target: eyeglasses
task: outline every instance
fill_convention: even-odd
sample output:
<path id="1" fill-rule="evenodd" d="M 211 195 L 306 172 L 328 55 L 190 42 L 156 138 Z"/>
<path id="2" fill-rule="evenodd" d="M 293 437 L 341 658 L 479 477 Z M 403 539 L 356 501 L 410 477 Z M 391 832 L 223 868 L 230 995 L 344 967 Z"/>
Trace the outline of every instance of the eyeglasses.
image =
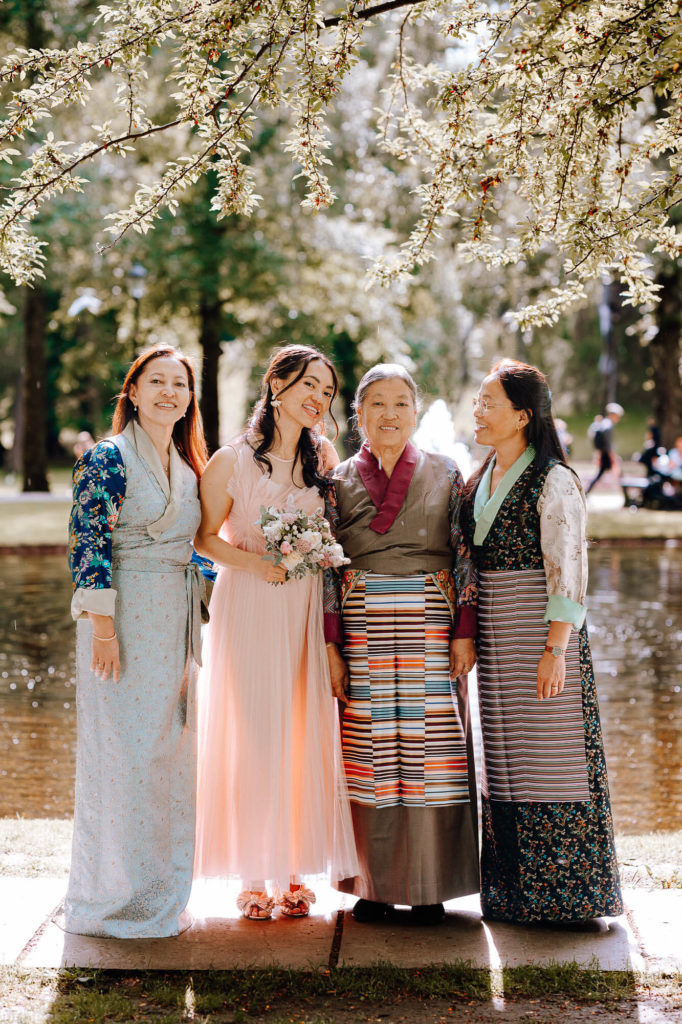
<path id="1" fill-rule="evenodd" d="M 481 412 L 485 414 L 490 410 L 503 407 L 500 404 L 490 403 L 487 399 L 478 397 L 472 398 L 472 405 L 475 411 L 478 408 Z"/>

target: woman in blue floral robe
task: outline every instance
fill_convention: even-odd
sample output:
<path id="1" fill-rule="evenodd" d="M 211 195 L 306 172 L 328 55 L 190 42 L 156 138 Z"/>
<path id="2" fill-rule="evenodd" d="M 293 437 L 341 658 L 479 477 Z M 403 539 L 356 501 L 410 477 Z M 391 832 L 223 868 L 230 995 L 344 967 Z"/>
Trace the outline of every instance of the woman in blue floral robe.
<path id="1" fill-rule="evenodd" d="M 112 436 L 85 453 L 74 470 L 74 501 L 70 523 L 70 562 L 74 587 L 72 611 L 77 621 L 77 682 L 78 734 L 74 833 L 71 872 L 65 907 L 65 928 L 74 933 L 123 938 L 161 937 L 177 934 L 187 925 L 184 909 L 190 893 L 193 863 L 196 750 L 193 707 L 195 668 L 200 659 L 201 573 L 192 559 L 192 540 L 200 520 L 197 481 L 205 460 L 191 364 L 175 350 L 165 347 L 143 353 L 130 368 L 116 411 Z"/>

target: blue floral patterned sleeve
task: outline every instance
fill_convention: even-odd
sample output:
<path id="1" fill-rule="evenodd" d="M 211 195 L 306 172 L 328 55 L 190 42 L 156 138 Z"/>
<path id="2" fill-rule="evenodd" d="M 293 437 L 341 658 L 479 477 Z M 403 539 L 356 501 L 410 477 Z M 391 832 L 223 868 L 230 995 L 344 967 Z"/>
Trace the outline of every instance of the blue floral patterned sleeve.
<path id="1" fill-rule="evenodd" d="M 73 474 L 73 504 L 69 524 L 69 562 L 74 589 L 111 589 L 112 532 L 116 524 L 125 495 L 126 488 L 125 471 L 122 457 L 116 445 L 104 440 L 86 452 L 76 464 Z"/>
<path id="2" fill-rule="evenodd" d="M 209 559 L 200 555 L 194 550 L 194 548 L 190 562 L 197 564 L 202 575 L 205 579 L 211 582 L 215 582 L 217 575 L 217 570 L 214 563 Z"/>

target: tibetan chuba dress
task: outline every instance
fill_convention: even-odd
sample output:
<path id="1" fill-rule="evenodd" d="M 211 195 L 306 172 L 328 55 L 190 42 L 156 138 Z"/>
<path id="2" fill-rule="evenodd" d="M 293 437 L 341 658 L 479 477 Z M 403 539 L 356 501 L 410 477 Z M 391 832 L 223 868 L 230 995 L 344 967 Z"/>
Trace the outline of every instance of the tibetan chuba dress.
<path id="1" fill-rule="evenodd" d="M 446 456 L 421 451 L 408 442 L 389 480 L 367 445 L 332 472 L 327 518 L 351 563 L 326 590 L 325 636 L 339 644 L 349 669 L 350 690 L 342 721 L 342 746 L 360 866 L 359 876 L 340 882 L 339 889 L 376 902 L 414 906 L 434 904 L 479 890 L 476 794 L 470 738 L 466 678 L 452 684 L 449 674 L 450 637 L 472 637 L 476 629 L 476 589 L 472 562 L 458 523 L 464 482 L 457 466 Z"/>
<path id="2" fill-rule="evenodd" d="M 70 562 L 74 585 L 72 612 L 77 621 L 77 702 L 78 724 L 75 813 L 71 870 L 65 906 L 65 928 L 74 933 L 122 938 L 150 938 L 179 934 L 181 914 L 190 895 L 194 847 L 196 748 L 194 686 L 200 651 L 200 609 L 203 582 L 197 566 L 191 562 L 193 538 L 201 519 L 196 474 L 172 446 L 169 483 L 152 442 L 138 424 L 130 422 L 123 433 L 101 442 L 84 454 L 74 469 L 74 502 L 70 523 Z M 119 681 L 98 679 L 91 670 L 92 626 L 85 612 L 112 615 L 119 641 L 121 672 Z"/>
<path id="3" fill-rule="evenodd" d="M 462 511 L 463 528 L 477 567 L 479 588 L 478 679 L 483 745 L 481 899 L 483 914 L 490 919 L 518 922 L 575 921 L 623 913 L 600 721 L 584 608 L 587 579 L 584 496 L 570 468 L 553 460 L 538 468 L 530 446 L 507 472 L 490 498 L 491 463 L 480 481 L 475 496 L 467 496 Z M 547 640 L 548 623 L 554 619 L 574 625 L 566 652 L 566 680 L 561 695 L 538 701 L 535 674 Z"/>

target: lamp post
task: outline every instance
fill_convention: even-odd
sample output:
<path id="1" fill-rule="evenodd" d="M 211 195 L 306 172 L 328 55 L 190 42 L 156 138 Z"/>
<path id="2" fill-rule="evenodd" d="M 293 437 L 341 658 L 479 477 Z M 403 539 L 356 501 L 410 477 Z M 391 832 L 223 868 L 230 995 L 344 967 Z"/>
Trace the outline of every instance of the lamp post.
<path id="1" fill-rule="evenodd" d="M 128 273 L 131 283 L 129 291 L 134 303 L 134 320 L 131 350 L 131 361 L 134 360 L 138 345 L 140 316 L 140 303 L 146 291 L 146 287 L 144 280 L 147 275 L 147 270 L 140 262 L 134 262 L 131 267 Z"/>

